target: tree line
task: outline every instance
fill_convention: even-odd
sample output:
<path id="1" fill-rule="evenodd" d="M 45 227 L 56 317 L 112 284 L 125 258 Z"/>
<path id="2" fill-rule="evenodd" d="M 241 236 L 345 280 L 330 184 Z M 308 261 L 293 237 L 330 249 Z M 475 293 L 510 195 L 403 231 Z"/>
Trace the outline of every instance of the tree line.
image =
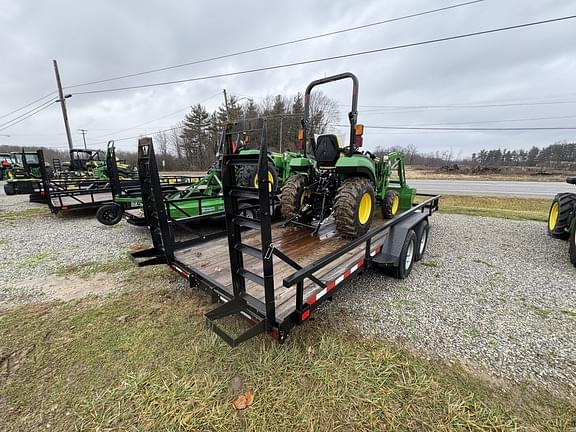
<path id="1" fill-rule="evenodd" d="M 169 132 L 161 132 L 153 136 L 157 154 L 165 161 L 165 165 L 173 169 L 184 169 L 205 170 L 215 161 L 222 131 L 227 121 L 243 121 L 247 130 L 248 145 L 259 142 L 262 131 L 255 129 L 259 119 L 266 119 L 266 137 L 269 149 L 279 151 L 296 150 L 297 140 L 297 130 L 301 128 L 304 106 L 303 96 L 299 93 L 293 96 L 278 95 L 265 97 L 260 103 L 255 103 L 253 99 L 248 99 L 242 104 L 238 97 L 230 96 L 227 105 L 223 104 L 211 113 L 201 104 L 194 105 L 181 123 Z M 338 117 L 338 104 L 320 92 L 316 92 L 311 95 L 310 110 L 310 121 L 314 133 L 324 133 Z"/>
<path id="2" fill-rule="evenodd" d="M 566 142 L 557 143 L 541 148 L 534 146 L 528 150 L 519 150 L 499 149 L 486 150 L 484 149 L 477 153 L 472 154 L 471 161 L 476 164 L 483 166 L 507 166 L 546 167 L 559 169 L 564 168 L 573 168 L 576 164 L 576 143 Z"/>

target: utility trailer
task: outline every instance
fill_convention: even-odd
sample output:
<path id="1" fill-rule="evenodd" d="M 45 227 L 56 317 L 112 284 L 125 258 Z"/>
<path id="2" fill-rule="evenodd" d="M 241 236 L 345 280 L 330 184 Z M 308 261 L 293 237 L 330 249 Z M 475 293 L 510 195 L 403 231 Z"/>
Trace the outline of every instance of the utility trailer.
<path id="1" fill-rule="evenodd" d="M 112 182 L 117 185 L 118 190 L 113 190 L 110 179 L 105 181 L 85 180 L 72 180 L 72 182 L 52 179 L 46 169 L 44 162 L 44 155 L 42 150 L 38 150 L 37 154 L 40 161 L 40 166 L 42 185 L 42 192 L 49 207 L 52 213 L 65 213 L 71 211 L 87 209 L 97 209 L 104 205 L 114 203 L 114 193 L 135 195 L 139 195 L 139 181 L 135 179 L 129 180 L 121 180 L 115 164 L 112 164 L 108 169 L 108 175 L 113 178 Z M 163 184 L 174 183 L 180 182 L 183 188 L 192 181 L 192 177 L 173 176 L 175 177 L 162 177 Z M 73 187 L 77 184 L 84 185 L 83 181 L 87 181 L 87 185 L 93 186 Z M 61 185 L 68 185 L 65 189 Z"/>
<path id="2" fill-rule="evenodd" d="M 421 258 L 426 248 L 429 229 L 428 219 L 438 208 L 440 196 L 422 195 L 423 201 L 400 213 L 392 220 L 377 219 L 367 233 L 353 240 L 346 240 L 336 235 L 334 224 L 326 223 L 318 236 L 310 236 L 310 230 L 300 227 L 284 227 L 282 222 L 272 224 L 273 200 L 266 174 L 267 166 L 266 122 L 259 119 L 259 126 L 262 131 L 259 155 L 233 154 L 231 137 L 243 129 L 242 123 L 229 124 L 223 134 L 224 146 L 222 169 L 223 191 L 225 207 L 226 232 L 188 240 L 176 240 L 174 225 L 169 223 L 161 197 L 158 173 L 151 137 L 139 139 L 139 168 L 143 181 L 143 200 L 153 244 L 152 248 L 131 254 L 141 266 L 165 263 L 188 280 L 191 286 L 204 288 L 211 294 L 213 301 L 223 303 L 205 315 L 208 325 L 230 345 L 234 346 L 262 332 L 266 332 L 281 343 L 285 340 L 291 328 L 306 321 L 323 302 L 330 299 L 353 276 L 363 271 L 381 269 L 398 278 L 408 277 L 415 261 Z M 249 319 L 249 328 L 241 334 L 231 335 L 218 324 L 218 320 L 231 315 L 239 315 Z M 236 172 L 244 166 L 256 166 L 259 174 L 258 188 L 238 185 Z M 249 216 L 242 212 L 242 200 L 257 199 L 258 209 Z"/>

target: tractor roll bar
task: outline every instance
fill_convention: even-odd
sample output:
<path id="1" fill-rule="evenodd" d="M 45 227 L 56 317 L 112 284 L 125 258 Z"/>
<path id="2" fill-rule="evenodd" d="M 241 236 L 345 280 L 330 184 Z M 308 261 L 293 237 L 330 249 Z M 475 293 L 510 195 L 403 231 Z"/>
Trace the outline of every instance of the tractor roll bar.
<path id="1" fill-rule="evenodd" d="M 307 136 L 309 132 L 310 124 L 309 120 L 310 112 L 310 94 L 313 88 L 319 85 L 325 84 L 336 81 L 349 78 L 353 81 L 352 96 L 352 105 L 351 110 L 348 115 L 350 123 L 350 146 L 349 151 L 354 152 L 355 129 L 358 115 L 357 108 L 358 97 L 359 79 L 352 73 L 346 72 L 313 81 L 308 85 L 305 91 L 304 102 L 304 117 L 302 121 L 304 135 L 303 140 L 304 145 L 303 148 L 304 157 L 306 157 L 307 140 Z"/>

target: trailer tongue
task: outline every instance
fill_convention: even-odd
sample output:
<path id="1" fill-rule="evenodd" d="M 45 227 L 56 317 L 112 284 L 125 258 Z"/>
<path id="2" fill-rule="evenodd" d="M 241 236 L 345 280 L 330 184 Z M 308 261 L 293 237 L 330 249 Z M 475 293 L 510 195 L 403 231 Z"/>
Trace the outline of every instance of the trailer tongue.
<path id="1" fill-rule="evenodd" d="M 405 278 L 410 274 L 413 264 L 421 258 L 426 248 L 428 236 L 428 219 L 438 208 L 439 196 L 423 196 L 423 201 L 389 220 L 377 218 L 367 233 L 351 241 L 335 235 L 335 223 L 327 222 L 318 237 L 311 236 L 309 230 L 297 227 L 283 227 L 282 222 L 272 223 L 273 196 L 269 188 L 267 172 L 268 164 L 265 120 L 258 120 L 257 129 L 261 131 L 260 154 L 242 155 L 233 152 L 233 138 L 247 128 L 241 123 L 228 124 L 223 135 L 224 149 L 222 172 L 226 230 L 188 240 L 176 240 L 175 225 L 168 221 L 156 164 L 152 138 L 139 139 L 139 161 L 144 207 L 153 242 L 153 248 L 132 254 L 136 259 L 147 258 L 140 265 L 165 263 L 189 281 L 190 285 L 203 287 L 211 293 L 213 301 L 223 303 L 205 315 L 208 325 L 230 345 L 234 346 L 262 332 L 267 332 L 280 342 L 284 342 L 291 328 L 306 321 L 321 303 L 330 298 L 352 277 L 364 270 L 380 268 L 398 278 Z M 230 315 L 239 315 L 249 319 L 250 325 L 243 333 L 231 335 L 218 321 Z M 256 166 L 258 170 L 258 187 L 239 186 L 237 173 L 245 166 Z M 250 213 L 243 211 L 246 200 L 257 200 L 258 204 Z"/>

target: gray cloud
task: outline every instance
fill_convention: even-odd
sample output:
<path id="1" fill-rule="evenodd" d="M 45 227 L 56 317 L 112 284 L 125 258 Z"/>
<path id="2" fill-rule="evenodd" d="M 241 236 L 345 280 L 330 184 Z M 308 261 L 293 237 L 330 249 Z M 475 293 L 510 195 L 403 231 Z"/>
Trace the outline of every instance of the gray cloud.
<path id="1" fill-rule="evenodd" d="M 313 2 L 230 2 L 219 0 L 206 3 L 166 1 L 159 2 L 122 1 L 76 2 L 69 0 L 42 2 L 0 0 L 0 115 L 55 89 L 51 58 L 58 59 L 65 86 L 208 57 L 448 5 L 455 2 L 426 0 L 349 2 L 324 0 Z M 132 91 L 71 97 L 69 106 L 72 131 L 86 127 L 91 142 L 100 137 L 120 138 L 168 127 L 181 119 L 185 111 L 134 130 L 114 133 L 202 101 L 212 110 L 221 103 L 220 92 L 224 87 L 234 94 L 262 97 L 268 94 L 301 92 L 311 79 L 348 70 L 360 76 L 360 105 L 437 105 L 508 101 L 576 100 L 576 26 L 570 21 L 487 36 L 255 74 Z M 328 56 L 574 14 L 576 1 L 544 0 L 538 2 L 489 0 L 477 5 L 249 55 L 149 75 L 86 87 L 92 89 L 184 78 Z M 518 148 L 576 139 L 576 131 L 502 132 L 387 132 L 367 129 L 365 143 L 370 149 L 378 145 L 413 144 L 423 151 L 449 150 L 466 155 L 483 147 Z M 360 107 L 360 120 L 367 125 L 407 125 L 474 122 L 493 120 L 576 115 L 576 104 L 568 104 L 482 108 L 398 110 L 392 112 Z M 1 133 L 11 134 L 3 143 L 66 147 L 60 114 L 57 105 Z M 576 126 L 576 119 L 485 124 L 481 126 Z M 344 118 L 350 85 L 337 84 L 325 91 L 340 102 Z M 122 141 L 122 148 L 133 149 L 136 142 Z"/>

